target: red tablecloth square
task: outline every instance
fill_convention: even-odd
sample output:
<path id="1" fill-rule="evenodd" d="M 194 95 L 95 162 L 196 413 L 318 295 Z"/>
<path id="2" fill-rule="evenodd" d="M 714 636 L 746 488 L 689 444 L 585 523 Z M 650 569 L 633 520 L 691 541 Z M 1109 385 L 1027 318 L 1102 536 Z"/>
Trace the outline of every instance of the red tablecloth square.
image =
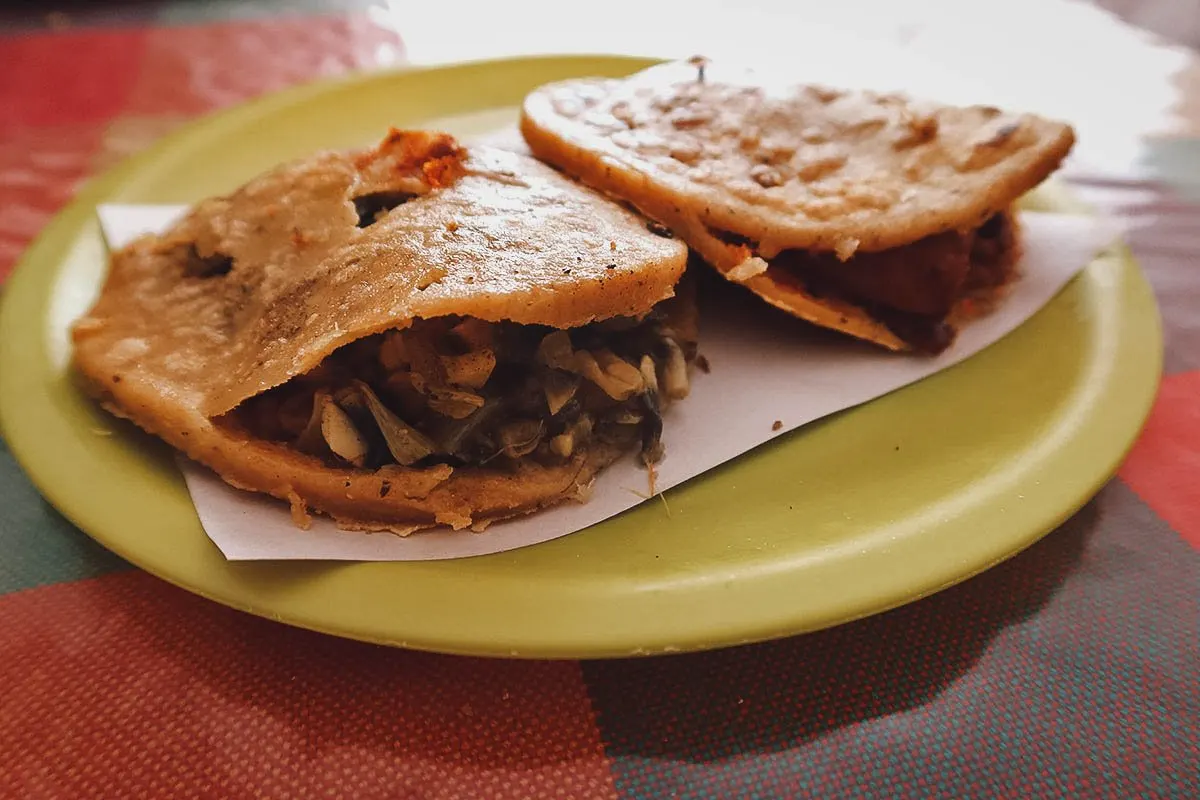
<path id="1" fill-rule="evenodd" d="M 135 88 L 124 111 L 133 115 L 185 114 L 194 115 L 312 79 L 399 60 L 404 51 L 397 35 L 376 27 L 362 17 L 342 17 L 293 17 L 154 29 L 149 31 L 145 54 Z"/>
<path id="2" fill-rule="evenodd" d="M 100 122 L 111 118 L 121 111 L 137 79 L 146 40 L 150 34 L 147 29 L 103 29 L 0 38 L 0 61 L 3 77 L 0 81 L 0 129 L 25 125 L 37 126 Z M 9 139 L 12 134 L 4 133 L 3 139 Z"/>
<path id="3" fill-rule="evenodd" d="M 1200 370 L 1164 377 L 1152 414 L 1140 438 L 1122 467 L 1120 475 L 1166 522 L 1195 547 L 1200 548 Z"/>
<path id="4" fill-rule="evenodd" d="M 580 667 L 576 662 L 517 662 L 435 656 L 340 640 L 243 615 L 186 593 L 138 571 L 0 595 L 5 644 L 0 671 L 0 796 L 64 796 L 157 797 L 339 796 L 360 798 L 561 797 L 583 800 L 616 796 Z M 418 607 L 396 613 L 422 613 Z"/>
<path id="5" fill-rule="evenodd" d="M 68 202 L 79 184 L 90 174 L 93 158 L 100 150 L 106 127 L 102 122 L 40 127 L 19 127 L 0 136 L 0 223 L 0 283 L 4 280 L 26 247 L 60 208 Z"/>

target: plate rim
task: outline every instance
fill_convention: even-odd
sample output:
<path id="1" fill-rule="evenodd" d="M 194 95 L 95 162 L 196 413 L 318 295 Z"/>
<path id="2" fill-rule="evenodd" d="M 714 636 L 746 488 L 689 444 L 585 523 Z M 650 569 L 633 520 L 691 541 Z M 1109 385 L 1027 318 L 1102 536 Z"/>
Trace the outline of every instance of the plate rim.
<path id="1" fill-rule="evenodd" d="M 286 88 L 191 120 L 136 155 L 89 179 L 68 205 L 58 212 L 21 256 L 2 290 L 0 310 L 0 427 L 11 453 L 41 494 L 84 533 L 138 567 L 188 591 L 234 608 L 333 635 L 410 648 L 468 655 L 495 655 L 534 658 L 596 658 L 702 650 L 799 634 L 869 616 L 912 602 L 975 576 L 1027 548 L 1074 514 L 1114 475 L 1145 422 L 1157 393 L 1163 358 L 1161 319 L 1152 292 L 1127 247 L 1121 244 L 1114 254 L 1125 274 L 1149 300 L 1148 312 L 1155 357 L 1147 366 L 1155 378 L 1122 415 L 1129 421 L 1115 446 L 1108 447 L 1104 462 L 1091 478 L 1086 493 L 1062 504 L 1060 511 L 1037 530 L 1020 537 L 1008 551 L 916 593 L 912 593 L 813 624 L 771 624 L 744 637 L 716 634 L 682 637 L 676 645 L 657 643 L 639 646 L 586 640 L 531 643 L 514 648 L 510 644 L 478 643 L 444 640 L 405 640 L 358 631 L 348 632 L 344 625 L 328 625 L 309 619 L 298 619 L 243 598 L 237 599 L 152 568 L 107 535 L 91 531 L 80 505 L 53 481 L 46 459 L 38 455 L 32 437 L 17 431 L 14 421 L 22 416 L 14 398 L 21 376 L 10 367 L 21 360 L 20 298 L 37 295 L 38 278 L 50 286 L 44 296 L 47 304 L 67 255 L 66 244 L 55 257 L 55 240 L 76 241 L 84 234 L 97 202 L 118 190 L 144 167 L 194 137 L 284 108 L 367 82 L 417 80 L 430 73 L 470 72 L 515 65 L 588 64 L 600 60 L 627 65 L 631 71 L 661 59 L 621 55 L 591 54 L 543 55 L 475 60 L 431 66 L 412 66 L 335 76 Z M 1066 193 L 1054 194 L 1052 204 L 1060 210 L 1085 211 L 1084 207 Z M 44 336 L 29 337 L 28 351 L 44 349 Z M 49 258 L 53 266 L 39 275 L 35 267 Z M 393 562 L 370 564 L 376 569 L 401 566 Z"/>

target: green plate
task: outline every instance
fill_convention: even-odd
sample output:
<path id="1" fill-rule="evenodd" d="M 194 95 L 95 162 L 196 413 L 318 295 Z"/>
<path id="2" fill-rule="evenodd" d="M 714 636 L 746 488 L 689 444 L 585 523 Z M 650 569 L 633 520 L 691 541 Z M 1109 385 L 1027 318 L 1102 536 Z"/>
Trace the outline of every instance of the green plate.
<path id="1" fill-rule="evenodd" d="M 297 88 L 200 120 L 87 186 L 30 248 L 6 289 L 0 328 L 0 412 L 9 446 L 46 497 L 85 532 L 135 565 L 193 592 L 254 614 L 347 637 L 435 651 L 529 657 L 604 657 L 695 650 L 812 631 L 906 603 L 974 575 L 1023 549 L 1073 514 L 1112 475 L 1148 413 L 1161 371 L 1161 331 L 1151 291 L 1126 252 L 1097 260 L 1027 324 L 980 355 L 922 382 L 783 437 L 669 492 L 669 517 L 661 503 L 649 503 L 579 533 L 527 549 L 457 561 L 413 563 L 228 563 L 205 537 L 168 450 L 95 409 L 71 384 L 67 325 L 91 303 L 105 267 L 105 252 L 93 211 L 99 202 L 177 203 L 228 190 L 273 163 L 320 148 L 370 142 L 390 125 L 418 126 L 438 118 L 462 136 L 512 120 L 522 95 L 544 81 L 582 75 L 624 75 L 650 62 L 614 57 L 546 57 L 369 75 Z M 1062 197 L 1046 191 L 1031 200 L 1043 208 L 1079 210 Z"/>

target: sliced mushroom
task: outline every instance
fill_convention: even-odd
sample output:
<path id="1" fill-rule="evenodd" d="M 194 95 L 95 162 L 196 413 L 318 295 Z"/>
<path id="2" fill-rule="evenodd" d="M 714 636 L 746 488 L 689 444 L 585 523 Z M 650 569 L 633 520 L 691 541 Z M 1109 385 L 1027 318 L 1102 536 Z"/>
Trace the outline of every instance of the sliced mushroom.
<path id="1" fill-rule="evenodd" d="M 450 454 L 459 454 L 472 436 L 490 422 L 503 404 L 501 400 L 493 398 L 486 401 L 484 405 L 466 417 L 451 424 L 443 433 L 440 438 L 441 444 L 441 451 Z"/>
<path id="2" fill-rule="evenodd" d="M 317 455 L 328 451 L 322 432 L 322 424 L 324 405 L 332 400 L 327 390 L 318 390 L 314 395 L 309 420 L 304 428 L 295 440 L 294 444 L 297 449 L 311 455 Z"/>
<path id="3" fill-rule="evenodd" d="M 509 457 L 514 459 L 522 457 L 534 451 L 541 442 L 543 427 L 541 420 L 521 420 L 504 425 L 498 433 L 503 453 Z"/>
<path id="4" fill-rule="evenodd" d="M 663 342 L 666 352 L 666 356 L 663 367 L 663 375 L 662 388 L 666 396 L 672 400 L 679 400 L 684 398 L 690 393 L 690 381 L 688 376 L 686 359 L 680 346 L 671 338 L 664 338 Z"/>
<path id="5" fill-rule="evenodd" d="M 436 448 L 432 441 L 402 420 L 383 404 L 375 394 L 365 383 L 356 382 L 355 386 L 361 394 L 370 413 L 384 438 L 388 450 L 399 465 L 408 466 L 434 453 Z"/>
<path id="6" fill-rule="evenodd" d="M 448 388 L 433 388 L 428 390 L 429 395 L 428 402 L 430 408 L 441 415 L 456 419 L 462 419 L 467 417 L 483 406 L 485 402 L 483 397 L 477 394 Z"/>
<path id="7" fill-rule="evenodd" d="M 355 426 L 350 417 L 337 403 L 327 400 L 322 404 L 321 417 L 321 429 L 322 435 L 329 448 L 334 454 L 355 466 L 360 467 L 364 464 L 368 451 L 368 442 Z"/>
<path id="8" fill-rule="evenodd" d="M 484 386 L 494 370 L 497 362 L 495 352 L 489 348 L 483 348 L 460 355 L 441 355 L 441 362 L 448 381 L 452 385 L 473 389 L 478 389 Z"/>
<path id="9" fill-rule="evenodd" d="M 562 330 L 557 330 L 545 336 L 540 343 L 537 350 L 537 358 L 540 363 L 552 368 L 570 371 L 577 371 L 576 361 L 570 338 L 567 332 Z"/>
<path id="10" fill-rule="evenodd" d="M 588 351 L 581 351 L 575 355 L 575 365 L 579 373 L 589 380 L 602 388 L 607 379 L 604 372 L 593 355 Z"/>
<path id="11" fill-rule="evenodd" d="M 642 383 L 638 368 L 616 355 L 612 351 L 605 348 L 594 350 L 594 355 L 598 363 L 605 372 L 615 379 L 635 385 Z"/>
<path id="12" fill-rule="evenodd" d="M 574 438 L 569 432 L 553 436 L 549 443 L 549 447 L 552 452 L 562 458 L 568 458 L 573 455 L 575 444 Z"/>
<path id="13" fill-rule="evenodd" d="M 352 386 L 345 386 L 338 389 L 332 393 L 332 400 L 344 410 L 353 415 L 360 414 L 366 411 L 365 401 L 358 390 Z"/>
<path id="14" fill-rule="evenodd" d="M 639 370 L 646 385 L 646 390 L 652 392 L 658 392 L 659 388 L 655 364 L 651 356 L 644 354 L 639 364 Z"/>
<path id="15" fill-rule="evenodd" d="M 575 396 L 580 384 L 580 379 L 576 376 L 556 370 L 548 373 L 545 378 L 543 386 L 549 411 L 552 416 L 557 415 L 562 408 Z"/>
<path id="16" fill-rule="evenodd" d="M 594 353 L 587 351 L 576 352 L 576 362 L 579 372 L 586 378 L 594 383 L 613 399 L 622 401 L 644 390 L 644 382 L 640 372 L 637 368 L 605 349 L 600 349 Z"/>
<path id="17" fill-rule="evenodd" d="M 582 413 L 564 432 L 553 437 L 549 443 L 550 451 L 562 458 L 569 458 L 590 437 L 593 427 L 591 416 Z"/>

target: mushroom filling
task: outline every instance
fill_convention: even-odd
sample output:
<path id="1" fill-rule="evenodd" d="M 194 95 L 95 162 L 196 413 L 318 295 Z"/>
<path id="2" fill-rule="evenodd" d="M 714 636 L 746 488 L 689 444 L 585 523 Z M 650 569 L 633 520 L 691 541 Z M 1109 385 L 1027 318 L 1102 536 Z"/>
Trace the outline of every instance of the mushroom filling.
<path id="1" fill-rule="evenodd" d="M 286 444 L 334 465 L 373 469 L 392 464 L 421 467 L 440 463 L 461 466 L 530 459 L 549 465 L 569 460 L 594 441 L 639 448 L 645 462 L 654 463 L 662 458 L 662 410 L 689 392 L 689 367 L 697 352 L 693 336 L 675 329 L 660 308 L 643 319 L 619 318 L 568 330 L 457 317 L 417 320 L 411 327 L 364 338 L 334 352 L 312 371 L 244 402 L 220 421 L 257 437 Z"/>

